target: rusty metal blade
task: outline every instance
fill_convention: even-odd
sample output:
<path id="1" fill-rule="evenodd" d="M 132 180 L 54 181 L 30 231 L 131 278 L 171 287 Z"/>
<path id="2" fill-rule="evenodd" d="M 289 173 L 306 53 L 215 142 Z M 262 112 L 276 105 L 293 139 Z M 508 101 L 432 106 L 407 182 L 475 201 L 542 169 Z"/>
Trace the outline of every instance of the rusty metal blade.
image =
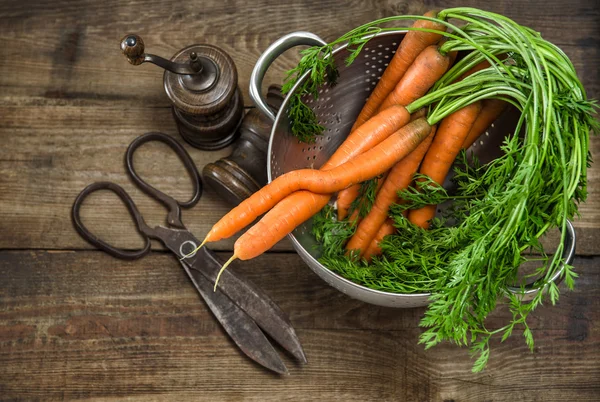
<path id="1" fill-rule="evenodd" d="M 243 310 L 270 336 L 301 363 L 307 363 L 306 357 L 295 331 L 286 315 L 263 291 L 247 279 L 240 276 L 230 267 L 225 270 L 221 276 L 218 287 L 227 297 Z M 168 248 L 181 258 L 192 252 L 200 243 L 189 231 L 158 226 L 154 230 L 153 236 L 160 239 Z M 181 261 L 189 268 L 191 275 L 195 277 L 203 276 L 213 284 L 223 264 L 216 259 L 214 253 L 204 246 L 194 254 L 189 256 Z"/>
<path id="2" fill-rule="evenodd" d="M 182 262 L 181 264 L 199 293 L 205 301 L 211 311 L 231 338 L 242 351 L 249 357 L 261 365 L 279 374 L 289 374 L 286 367 L 269 341 L 252 318 L 248 315 L 219 290 L 213 292 L 213 284 L 203 276 L 192 274 L 187 265 Z"/>
<path id="3" fill-rule="evenodd" d="M 252 317 L 257 324 L 286 350 L 302 363 L 308 363 L 302 347 L 294 329 L 283 311 L 259 288 L 246 278 L 240 278 L 231 267 L 223 271 L 218 286 L 229 298 Z M 216 258 L 213 252 L 203 247 L 191 261 L 190 268 L 198 271 L 207 276 L 213 283 L 222 265 Z"/>

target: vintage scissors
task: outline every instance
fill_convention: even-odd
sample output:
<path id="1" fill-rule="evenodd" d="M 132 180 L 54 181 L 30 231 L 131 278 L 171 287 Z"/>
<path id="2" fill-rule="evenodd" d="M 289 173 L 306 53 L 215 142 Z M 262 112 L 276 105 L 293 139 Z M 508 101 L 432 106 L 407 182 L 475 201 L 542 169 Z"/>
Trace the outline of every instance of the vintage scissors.
<path id="1" fill-rule="evenodd" d="M 306 358 L 298 338 L 287 317 L 275 303 L 255 285 L 228 268 L 222 273 L 217 290 L 213 291 L 215 279 L 222 265 L 206 246 L 192 253 L 200 243 L 185 227 L 181 220 L 181 208 L 190 208 L 199 201 L 202 191 L 202 184 L 198 170 L 186 150 L 174 138 L 161 133 L 151 132 L 138 137 L 128 147 L 125 158 L 126 168 L 133 182 L 144 192 L 164 204 L 169 210 L 167 217 L 168 226 L 159 226 L 152 228 L 147 225 L 130 196 L 121 186 L 111 182 L 96 182 L 86 187 L 75 199 L 72 210 L 72 217 L 75 228 L 83 238 L 96 247 L 118 258 L 125 259 L 139 259 L 150 252 L 150 239 L 158 239 L 176 256 L 198 292 L 227 333 L 245 354 L 263 366 L 280 374 L 288 374 L 287 369 L 262 330 L 289 352 L 300 362 L 306 363 Z M 114 247 L 92 234 L 83 224 L 80 217 L 80 207 L 88 195 L 99 190 L 110 190 L 120 197 L 128 209 L 145 241 L 144 247 L 139 250 L 129 251 Z M 183 162 L 193 181 L 194 194 L 188 202 L 180 202 L 151 186 L 138 176 L 133 166 L 133 154 L 139 146 L 150 141 L 159 141 L 169 146 Z"/>

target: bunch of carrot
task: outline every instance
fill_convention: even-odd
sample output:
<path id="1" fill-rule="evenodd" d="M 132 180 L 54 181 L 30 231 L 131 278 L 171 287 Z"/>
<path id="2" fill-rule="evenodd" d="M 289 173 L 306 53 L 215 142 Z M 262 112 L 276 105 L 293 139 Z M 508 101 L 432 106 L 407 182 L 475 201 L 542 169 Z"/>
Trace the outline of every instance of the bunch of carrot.
<path id="1" fill-rule="evenodd" d="M 338 205 L 342 219 L 356 194 L 356 186 L 368 179 L 384 174 L 373 207 L 363 220 L 353 216 L 359 226 L 345 248 L 356 252 L 367 260 L 379 252 L 378 243 L 384 235 L 392 233 L 394 229 L 387 217 L 391 204 L 401 202 L 396 194 L 412 184 L 414 175 L 418 172 L 428 176 L 441 186 L 460 149 L 469 146 L 502 111 L 504 104 L 492 101 L 483 104 L 479 101 L 468 105 L 438 121 L 428 121 L 423 110 L 415 107 L 415 101 L 423 97 L 450 68 L 456 56 L 456 52 L 441 53 L 440 46 L 447 26 L 432 20 L 418 20 L 401 42 L 394 56 L 362 110 L 346 140 L 320 170 L 306 169 L 290 172 L 279 177 L 232 210 L 213 226 L 202 244 L 230 237 L 263 215 L 262 219 L 236 241 L 232 258 L 224 265 L 223 269 L 236 258 L 246 260 L 260 255 L 325 206 L 335 192 L 339 192 Z M 435 214 L 435 205 L 409 211 L 407 217 L 414 224 L 426 228 Z M 435 18 L 436 12 L 429 12 L 424 16 Z M 479 65 L 473 71 L 487 66 Z"/>

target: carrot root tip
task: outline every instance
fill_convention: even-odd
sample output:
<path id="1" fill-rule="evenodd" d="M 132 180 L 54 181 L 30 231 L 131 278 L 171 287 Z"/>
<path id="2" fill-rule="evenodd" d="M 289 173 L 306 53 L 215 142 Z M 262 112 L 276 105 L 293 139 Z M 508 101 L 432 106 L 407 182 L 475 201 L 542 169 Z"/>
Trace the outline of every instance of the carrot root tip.
<path id="1" fill-rule="evenodd" d="M 180 261 L 192 256 L 199 250 L 203 247 L 206 242 L 207 242 L 208 236 L 206 237 L 202 243 L 191 252 L 187 254 L 180 258 Z"/>
<path id="2" fill-rule="evenodd" d="M 216 291 L 217 287 L 220 277 L 223 272 L 227 267 L 229 265 L 236 259 L 237 259 L 237 256 L 234 254 L 222 267 L 218 273 L 217 277 L 216 278 L 214 286 L 213 291 Z"/>

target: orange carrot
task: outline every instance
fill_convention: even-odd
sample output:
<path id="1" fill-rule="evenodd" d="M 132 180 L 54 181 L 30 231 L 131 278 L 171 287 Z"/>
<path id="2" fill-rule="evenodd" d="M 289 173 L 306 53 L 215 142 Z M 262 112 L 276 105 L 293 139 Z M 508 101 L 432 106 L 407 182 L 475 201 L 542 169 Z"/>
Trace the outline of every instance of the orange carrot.
<path id="1" fill-rule="evenodd" d="M 352 203 L 359 195 L 361 185 L 357 184 L 342 190 L 338 193 L 337 200 L 337 208 L 338 220 L 343 220 L 347 215 Z"/>
<path id="2" fill-rule="evenodd" d="M 438 42 L 442 38 L 442 34 L 410 30 L 404 37 L 384 73 L 362 109 L 353 126 L 352 130 L 358 127 L 375 115 L 380 108 L 381 104 L 391 92 L 420 53 L 427 47 Z M 446 31 L 446 26 L 440 23 L 424 20 L 417 20 L 412 27 L 442 31 Z M 436 17 L 438 12 L 430 11 L 424 14 L 428 17 Z"/>
<path id="3" fill-rule="evenodd" d="M 346 217 L 351 206 L 354 201 L 359 195 L 360 185 L 357 184 L 346 189 L 341 190 L 338 194 L 337 199 L 337 214 L 338 220 L 342 220 Z M 422 108 L 417 111 L 411 114 L 410 121 L 412 121 L 425 116 L 427 111 L 426 108 Z M 418 93 L 419 97 L 425 95 L 425 93 L 419 94 Z M 382 185 L 381 180 L 378 185 Z"/>
<path id="4" fill-rule="evenodd" d="M 373 257 L 377 255 L 380 255 L 382 251 L 379 244 L 385 236 L 395 233 L 395 228 L 391 219 L 388 218 L 380 227 L 375 236 L 365 251 L 362 255 L 364 259 L 369 263 Z"/>
<path id="5" fill-rule="evenodd" d="M 405 125 L 410 119 L 410 115 L 404 107 L 396 106 L 380 113 L 351 133 L 320 170 L 327 170 L 338 166 L 378 144 Z M 276 215 L 270 212 L 261 219 L 270 228 L 278 227 L 278 232 L 282 234 L 278 241 L 325 206 L 330 199 L 330 195 L 316 195 L 306 191 L 300 191 L 289 196 L 275 207 L 280 214 Z M 235 226 L 226 226 L 220 220 L 213 228 L 206 237 L 205 242 L 217 241 L 231 236 L 242 228 Z"/>
<path id="6" fill-rule="evenodd" d="M 482 101 L 482 108 L 463 144 L 462 148 L 467 149 L 473 144 L 502 113 L 508 105 L 506 102 L 498 99 L 486 99 Z"/>
<path id="7" fill-rule="evenodd" d="M 429 134 L 431 127 L 425 119 L 420 119 L 408 124 L 368 151 L 333 169 L 326 171 L 321 171 L 310 169 L 297 170 L 282 175 L 241 203 L 216 224 L 211 231 L 212 238 L 216 237 L 214 233 L 221 233 L 232 227 L 241 228 L 252 222 L 259 215 L 267 211 L 288 194 L 299 189 L 304 189 L 315 193 L 330 194 L 340 189 L 378 175 L 386 171 L 399 160 L 414 150 Z M 260 236 L 261 240 L 256 239 L 254 230 L 249 230 L 237 240 L 234 246 L 234 258 L 245 259 L 254 258 L 267 250 L 264 236 Z M 261 230 L 268 231 L 272 234 L 270 242 L 277 241 L 288 233 L 271 233 L 272 228 L 261 226 Z"/>
<path id="8" fill-rule="evenodd" d="M 379 110 L 384 110 L 392 105 L 408 105 L 425 94 L 446 71 L 449 67 L 452 59 L 450 55 L 442 55 L 439 51 L 437 45 L 432 45 L 423 50 L 418 56 L 391 93 L 387 97 L 381 105 Z"/>
<path id="9" fill-rule="evenodd" d="M 443 119 L 439 126 L 437 133 L 431 145 L 424 158 L 423 162 L 419 171 L 423 174 L 428 176 L 437 184 L 442 185 L 471 128 L 481 109 L 481 102 L 476 102 L 457 111 Z M 408 216 L 409 221 L 424 228 L 428 228 L 431 220 L 435 215 L 436 205 L 428 205 L 422 208 L 409 211 Z"/>
<path id="10" fill-rule="evenodd" d="M 357 129 L 351 132 L 341 145 L 321 168 L 321 170 L 327 170 L 337 166 L 370 149 L 391 135 L 410 121 L 411 115 L 402 105 L 395 105 L 393 108 L 389 108 L 370 119 Z"/>
<path id="11" fill-rule="evenodd" d="M 377 195 L 371 210 L 362 220 L 346 246 L 346 250 L 359 250 L 360 255 L 365 252 L 380 228 L 383 224 L 388 216 L 389 208 L 393 203 L 398 201 L 397 191 L 406 189 L 411 184 L 414 175 L 417 171 L 434 137 L 437 126 L 433 126 L 429 135 L 416 149 L 404 158 L 394 165 Z"/>

